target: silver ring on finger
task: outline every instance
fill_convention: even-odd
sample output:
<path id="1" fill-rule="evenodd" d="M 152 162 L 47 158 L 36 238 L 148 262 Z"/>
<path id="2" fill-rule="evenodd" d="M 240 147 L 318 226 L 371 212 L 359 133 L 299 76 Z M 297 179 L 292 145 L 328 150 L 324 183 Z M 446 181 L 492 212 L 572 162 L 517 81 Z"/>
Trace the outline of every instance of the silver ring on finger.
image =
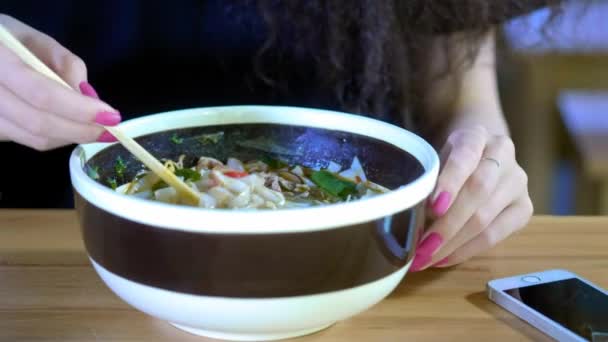
<path id="1" fill-rule="evenodd" d="M 500 168 L 501 164 L 497 159 L 489 157 L 483 157 L 482 160 L 487 161 L 493 162 L 497 167 L 498 168 Z"/>

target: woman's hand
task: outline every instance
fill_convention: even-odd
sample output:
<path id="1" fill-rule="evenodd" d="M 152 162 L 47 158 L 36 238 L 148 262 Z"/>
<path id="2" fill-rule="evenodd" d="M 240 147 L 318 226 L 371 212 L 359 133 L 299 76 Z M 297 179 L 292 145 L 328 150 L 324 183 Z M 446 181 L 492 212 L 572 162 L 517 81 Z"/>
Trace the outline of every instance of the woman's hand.
<path id="1" fill-rule="evenodd" d="M 11 51 L 0 43 L 0 141 L 7 140 L 16 142 L 42 151 L 73 143 L 86 143 L 96 141 L 113 141 L 113 137 L 97 124 L 113 126 L 121 121 L 121 115 L 107 104 L 97 99 L 94 90 L 87 82 L 87 71 L 84 62 L 50 37 L 8 16 L 0 14 L 0 23 L 41 60 L 75 89 L 80 89 L 82 93 L 73 91 L 38 73 L 24 63 Z"/>
<path id="2" fill-rule="evenodd" d="M 431 266 L 444 267 L 460 263 L 490 248 L 527 224 L 533 212 L 533 207 L 528 194 L 526 174 L 516 162 L 514 146 L 509 136 L 492 135 L 484 128 L 480 126 L 452 132 L 441 152 L 442 168 L 439 176 L 436 190 L 430 201 L 431 212 L 435 219 L 427 230 L 418 246 L 412 266 L 412 271 L 418 271 Z"/>

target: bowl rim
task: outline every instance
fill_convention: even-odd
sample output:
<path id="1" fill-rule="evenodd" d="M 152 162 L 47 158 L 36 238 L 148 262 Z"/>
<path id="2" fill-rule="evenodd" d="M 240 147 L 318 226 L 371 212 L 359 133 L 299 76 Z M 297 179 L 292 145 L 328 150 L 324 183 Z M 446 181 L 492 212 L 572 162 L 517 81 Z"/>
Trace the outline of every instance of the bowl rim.
<path id="1" fill-rule="evenodd" d="M 363 116 L 328 110 L 299 107 L 250 105 L 203 107 L 177 110 L 148 115 L 123 122 L 119 127 L 133 137 L 175 129 L 228 124 L 263 123 L 285 124 L 330 129 L 367 136 L 381 140 L 413 155 L 423 165 L 424 173 L 413 181 L 393 191 L 367 199 L 316 207 L 282 209 L 278 210 L 251 210 L 207 209 L 164 203 L 122 195 L 98 183 L 87 175 L 83 167 L 84 163 L 97 153 L 113 144 L 103 143 L 80 144 L 74 149 L 69 160 L 70 174 L 73 188 L 83 199 L 101 209 L 128 220 L 158 228 L 199 233 L 228 234 L 267 234 L 290 233 L 325 230 L 363 223 L 389 216 L 418 205 L 429 196 L 435 185 L 439 171 L 439 158 L 434 148 L 418 135 L 397 126 Z"/>

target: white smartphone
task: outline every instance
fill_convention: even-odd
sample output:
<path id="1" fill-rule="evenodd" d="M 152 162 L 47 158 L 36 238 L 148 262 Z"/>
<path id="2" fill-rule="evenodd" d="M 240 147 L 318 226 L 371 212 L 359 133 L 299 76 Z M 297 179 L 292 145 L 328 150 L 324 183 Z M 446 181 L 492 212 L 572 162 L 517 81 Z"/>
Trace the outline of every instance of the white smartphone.
<path id="1" fill-rule="evenodd" d="M 571 272 L 564 270 L 548 270 L 536 273 L 524 274 L 490 281 L 487 285 L 488 296 L 491 300 L 558 341 L 579 341 L 608 342 L 608 292 L 587 280 Z"/>

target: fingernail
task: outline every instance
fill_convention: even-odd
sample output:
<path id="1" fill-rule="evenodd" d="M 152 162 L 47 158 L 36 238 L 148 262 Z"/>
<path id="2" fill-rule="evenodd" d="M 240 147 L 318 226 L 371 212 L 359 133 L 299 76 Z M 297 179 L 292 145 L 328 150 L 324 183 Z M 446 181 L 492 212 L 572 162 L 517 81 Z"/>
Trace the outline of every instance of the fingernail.
<path id="1" fill-rule="evenodd" d="M 416 251 L 416 255 L 424 255 L 430 258 L 438 249 L 442 245 L 443 239 L 440 234 L 433 232 L 426 237 L 417 247 Z"/>
<path id="2" fill-rule="evenodd" d="M 440 267 L 445 265 L 448 264 L 449 260 L 447 256 L 446 258 L 443 259 L 433 265 L 433 267 Z"/>
<path id="3" fill-rule="evenodd" d="M 433 213 L 437 216 L 442 216 L 448 211 L 451 199 L 451 196 L 449 192 L 443 191 L 437 197 L 434 201 L 432 205 L 432 209 Z"/>
<path id="4" fill-rule="evenodd" d="M 419 271 L 432 260 L 430 255 L 416 254 L 413 261 L 411 266 L 410 271 L 414 272 L 418 272 Z"/>
<path id="5" fill-rule="evenodd" d="M 116 125 L 121 122 L 121 117 L 120 113 L 103 111 L 98 113 L 95 118 L 95 122 L 101 125 L 108 126 L 112 126 Z"/>
<path id="6" fill-rule="evenodd" d="M 79 84 L 79 86 L 80 90 L 83 95 L 99 99 L 99 97 L 97 93 L 91 84 L 85 81 L 84 81 Z"/>
<path id="7" fill-rule="evenodd" d="M 104 131 L 99 137 L 97 141 L 100 142 L 104 142 L 108 143 L 112 142 L 116 142 L 117 140 L 112 134 L 107 131 Z"/>
<path id="8" fill-rule="evenodd" d="M 430 234 L 426 237 L 418 244 L 413 262 L 412 261 L 411 271 L 416 272 L 420 270 L 425 266 L 432 260 L 432 256 L 438 249 L 442 245 L 443 239 L 440 234 L 434 232 Z"/>

